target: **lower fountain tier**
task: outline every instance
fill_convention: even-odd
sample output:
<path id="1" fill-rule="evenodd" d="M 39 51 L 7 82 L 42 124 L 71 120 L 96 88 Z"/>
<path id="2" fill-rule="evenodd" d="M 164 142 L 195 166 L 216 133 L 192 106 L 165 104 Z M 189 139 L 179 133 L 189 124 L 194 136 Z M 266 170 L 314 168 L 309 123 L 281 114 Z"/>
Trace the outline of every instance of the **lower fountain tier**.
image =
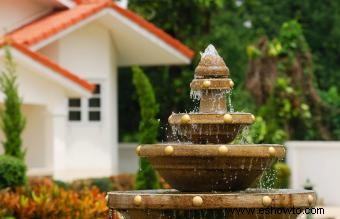
<path id="1" fill-rule="evenodd" d="M 245 191 L 232 193 L 182 193 L 175 190 L 148 190 L 117 192 L 108 192 L 108 205 L 111 210 L 116 210 L 126 219 L 185 219 L 192 219 L 196 218 L 203 219 L 223 219 L 231 217 L 241 219 L 259 218 L 274 219 L 296 218 L 304 209 L 315 206 L 316 198 L 314 191 L 284 189 L 272 190 L 246 189 Z"/>
<path id="2" fill-rule="evenodd" d="M 270 167 L 277 159 L 282 159 L 285 154 L 285 150 L 282 145 L 272 144 L 256 144 L 234 145 L 217 145 L 211 144 L 207 145 L 189 144 L 174 144 L 168 143 L 166 144 L 160 144 L 142 145 L 137 148 L 138 155 L 147 159 L 151 164 L 172 188 L 182 191 L 192 192 L 193 191 L 207 192 L 216 191 L 239 191 L 250 187 L 261 176 L 265 169 Z"/>

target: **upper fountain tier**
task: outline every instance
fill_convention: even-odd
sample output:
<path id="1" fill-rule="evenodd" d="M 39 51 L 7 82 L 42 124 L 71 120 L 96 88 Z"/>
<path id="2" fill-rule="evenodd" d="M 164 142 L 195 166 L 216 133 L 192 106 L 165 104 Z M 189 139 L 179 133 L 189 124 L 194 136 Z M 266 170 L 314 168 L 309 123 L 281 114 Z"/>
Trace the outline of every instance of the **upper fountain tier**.
<path id="1" fill-rule="evenodd" d="M 229 70 L 224 61 L 219 55 L 214 46 L 210 44 L 201 55 L 201 59 L 199 64 L 198 65 L 195 70 L 195 78 L 227 78 L 229 75 Z"/>
<path id="2" fill-rule="evenodd" d="M 199 112 L 197 113 L 185 114 L 172 114 L 169 118 L 169 124 L 176 128 L 177 133 L 181 139 L 190 141 L 194 143 L 230 143 L 244 127 L 253 123 L 256 117 L 249 113 L 239 113 L 229 112 L 227 108 L 226 98 L 227 92 L 231 90 L 234 84 L 232 80 L 228 78 L 229 74 L 229 70 L 222 58 L 218 53 L 213 45 L 209 45 L 201 55 L 201 59 L 195 70 L 195 77 L 190 85 L 193 95 L 200 101 Z"/>

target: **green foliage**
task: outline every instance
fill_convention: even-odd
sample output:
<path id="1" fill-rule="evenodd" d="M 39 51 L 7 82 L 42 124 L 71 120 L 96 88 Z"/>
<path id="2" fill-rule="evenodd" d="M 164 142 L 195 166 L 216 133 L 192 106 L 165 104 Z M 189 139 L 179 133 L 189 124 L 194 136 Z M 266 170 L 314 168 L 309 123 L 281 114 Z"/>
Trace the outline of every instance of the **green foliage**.
<path id="1" fill-rule="evenodd" d="M 258 58 L 264 55 L 272 57 L 288 56 L 309 51 L 313 52 L 313 66 L 304 66 L 306 75 L 314 72 L 317 80 L 313 82 L 325 92 L 340 79 L 340 62 L 338 62 L 338 52 L 340 48 L 340 16 L 337 12 L 340 8 L 340 1 L 334 1 L 315 0 L 299 1 L 291 0 L 281 1 L 263 0 L 241 1 L 216 1 L 204 0 L 172 1 L 157 1 L 129 0 L 129 7 L 173 36 L 179 39 L 199 54 L 209 43 L 213 43 L 224 58 L 231 71 L 231 76 L 235 83 L 234 96 L 238 96 L 233 101 L 235 108 L 240 110 L 251 109 L 257 109 L 253 105 L 253 101 L 244 89 L 245 74 L 247 70 L 248 59 Z M 191 66 L 148 67 L 143 69 L 147 71 L 154 86 L 158 100 L 162 103 L 160 107 L 160 119 L 165 123 L 168 116 L 172 111 L 181 112 L 192 109 L 192 103 L 189 98 L 189 84 L 192 79 L 194 68 L 198 61 L 199 55 L 196 55 Z M 308 129 L 307 133 L 303 133 L 299 136 L 292 136 L 280 125 L 278 129 L 271 124 L 267 124 L 270 131 L 270 141 L 277 139 L 281 142 L 288 138 L 305 139 L 320 139 L 320 131 L 314 128 L 311 123 L 321 119 L 313 117 L 301 120 L 312 120 L 308 124 L 300 123 L 299 130 Z M 127 112 L 132 115 L 132 118 L 120 118 L 120 138 L 130 132 L 137 132 L 136 120 L 140 119 L 136 115 L 136 101 L 127 102 L 126 98 L 121 98 L 120 111 L 122 115 Z M 264 35 L 274 39 L 270 41 L 268 51 L 262 53 L 258 48 L 248 45 Z M 121 94 L 133 93 L 133 87 L 129 84 L 131 73 L 123 73 L 119 82 Z M 284 112 L 292 108 L 299 115 L 298 108 L 285 101 L 284 106 Z M 287 58 L 287 63 L 279 68 L 284 71 L 285 65 L 295 60 Z M 161 138 L 165 140 L 166 131 L 161 129 Z M 304 92 L 292 86 L 294 93 Z M 292 84 L 290 76 L 282 78 Z M 309 115 L 308 110 L 303 110 L 304 117 Z M 309 111 L 314 107 L 307 104 Z M 277 116 L 275 111 L 269 117 Z M 126 139 L 133 140 L 129 135 Z M 292 91 L 287 86 L 287 92 Z M 245 22 L 251 23 L 246 27 Z M 305 100 L 300 105 L 306 104 Z"/>
<path id="2" fill-rule="evenodd" d="M 104 192 L 108 192 L 112 190 L 113 189 L 111 180 L 109 179 L 111 178 L 104 177 L 102 178 L 96 178 L 92 180 L 92 185 L 98 187 L 100 191 Z"/>
<path id="3" fill-rule="evenodd" d="M 267 130 L 267 126 L 265 122 L 262 118 L 263 117 L 257 117 L 255 122 L 251 127 L 249 133 L 245 137 L 249 143 L 263 143 L 263 141 L 268 131 Z"/>
<path id="4" fill-rule="evenodd" d="M 288 188 L 289 186 L 289 184 L 291 172 L 289 167 L 286 163 L 282 162 L 277 162 L 274 166 L 274 167 L 276 174 L 276 180 L 274 186 L 274 188 L 281 188 L 279 189 Z"/>
<path id="5" fill-rule="evenodd" d="M 70 184 L 61 180 L 55 180 L 54 178 L 53 182 L 54 184 L 61 188 L 66 189 L 70 188 Z"/>
<path id="6" fill-rule="evenodd" d="M 0 115 L 2 132 L 3 131 L 6 139 L 3 143 L 6 155 L 10 155 L 24 160 L 25 153 L 22 147 L 22 142 L 21 135 L 25 127 L 26 122 L 23 114 L 21 110 L 22 101 L 18 93 L 17 78 L 15 73 L 16 71 L 16 66 L 9 50 L 9 48 L 5 48 L 5 69 L 1 72 L 0 81 L 0 90 L 5 94 L 4 109 Z"/>
<path id="7" fill-rule="evenodd" d="M 269 42 L 267 47 L 262 47 L 261 56 L 250 56 L 253 63 L 262 63 L 260 70 L 265 69 L 265 63 L 274 63 L 275 67 L 270 74 L 277 74 L 273 79 L 267 80 L 266 76 L 262 76 L 262 78 L 258 78 L 256 83 L 262 83 L 266 88 L 271 82 L 273 89 L 266 91 L 269 95 L 264 97 L 264 103 L 259 106 L 257 114 L 261 116 L 266 122 L 268 131 L 264 138 L 264 142 L 271 143 L 282 143 L 288 139 L 313 139 L 320 138 L 316 132 L 322 125 L 312 120 L 318 117 L 321 117 L 319 97 L 313 82 L 313 64 L 310 58 L 309 47 L 304 37 L 302 29 L 296 20 L 283 23 L 278 36 Z M 259 70 L 254 67 L 253 72 Z"/>
<path id="8" fill-rule="evenodd" d="M 335 87 L 337 86 L 333 86 L 328 89 L 328 91 L 321 92 L 321 96 L 324 101 L 325 101 L 329 108 L 329 112 L 327 114 L 327 119 L 326 121 L 330 128 L 330 131 L 331 129 L 334 137 L 335 135 L 335 139 L 340 140 L 340 92 L 340 88 Z"/>
<path id="9" fill-rule="evenodd" d="M 26 167 L 23 161 L 22 160 L 15 157 L 10 156 L 6 155 L 0 155 L 0 189 L 6 188 L 8 187 L 12 187 L 24 185 L 26 181 Z"/>
<path id="10" fill-rule="evenodd" d="M 244 7 L 247 15 L 253 24 L 253 31 L 256 31 L 260 35 L 266 35 L 270 37 L 278 36 L 281 24 L 291 19 L 297 20 L 302 26 L 306 40 L 313 53 L 315 65 L 315 74 L 318 79 L 317 83 L 321 89 L 327 89 L 336 82 L 340 80 L 340 62 L 338 62 L 338 52 L 340 49 L 340 41 L 338 40 L 340 36 L 340 16 L 338 12 L 340 8 L 340 1 L 322 0 L 307 0 L 303 1 L 287 0 L 283 1 L 263 0 L 255 0 L 251 1 L 244 1 Z"/>
<path id="11" fill-rule="evenodd" d="M 155 118 L 159 110 L 159 107 L 156 101 L 155 94 L 152 86 L 149 80 L 142 70 L 138 67 L 133 67 L 133 83 L 136 89 L 136 92 L 138 96 L 138 100 L 140 108 L 140 112 L 141 118 L 139 128 L 139 144 L 151 144 L 156 142 L 157 140 L 159 124 L 158 120 Z M 140 158 L 140 170 L 137 175 L 136 180 L 136 189 L 156 189 L 160 187 L 157 175 L 149 163 L 145 158 Z"/>

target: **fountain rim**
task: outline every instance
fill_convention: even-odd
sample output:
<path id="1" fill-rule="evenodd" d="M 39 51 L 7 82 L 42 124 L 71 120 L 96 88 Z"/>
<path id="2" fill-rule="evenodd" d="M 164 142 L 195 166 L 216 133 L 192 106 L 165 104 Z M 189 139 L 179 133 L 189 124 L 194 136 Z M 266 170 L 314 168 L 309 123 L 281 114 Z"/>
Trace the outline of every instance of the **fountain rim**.
<path id="1" fill-rule="evenodd" d="M 197 124 L 208 124 L 215 125 L 228 124 L 232 124 L 236 125 L 241 124 L 249 125 L 254 123 L 255 121 L 255 117 L 252 113 L 237 112 L 215 113 L 205 113 L 196 112 L 192 113 L 174 113 L 169 116 L 168 121 L 170 125 Z M 183 116 L 187 116 L 189 119 L 185 122 L 183 122 Z M 230 119 L 226 120 L 225 117 L 226 115 L 230 117 Z"/>
<path id="2" fill-rule="evenodd" d="M 211 144 L 203 145 L 199 144 L 171 143 L 161 143 L 157 144 L 147 144 L 139 145 L 136 149 L 138 156 L 143 157 L 159 157 L 163 156 L 186 157 L 245 157 L 264 158 L 269 158 L 269 157 L 281 159 L 285 157 L 285 148 L 283 145 L 275 144 Z"/>
<path id="3" fill-rule="evenodd" d="M 190 86 L 191 90 L 195 91 L 210 90 L 220 90 L 220 91 L 224 90 L 228 91 L 232 89 L 234 85 L 234 83 L 231 79 L 227 78 L 194 78 L 190 84 Z"/>
<path id="4" fill-rule="evenodd" d="M 208 193 L 190 192 L 192 193 L 181 192 L 171 189 L 162 189 L 158 190 L 145 190 L 123 191 L 108 192 L 108 207 L 115 209 L 173 209 L 215 209 L 238 208 L 258 208 L 273 207 L 277 208 L 300 207 L 310 207 L 315 206 L 316 200 L 316 195 L 314 191 L 306 190 L 284 189 L 274 189 L 268 190 L 250 189 L 240 192 L 222 192 Z M 194 202 L 194 198 L 202 200 L 201 205 L 197 206 Z M 136 203 L 136 196 L 140 202 Z"/>

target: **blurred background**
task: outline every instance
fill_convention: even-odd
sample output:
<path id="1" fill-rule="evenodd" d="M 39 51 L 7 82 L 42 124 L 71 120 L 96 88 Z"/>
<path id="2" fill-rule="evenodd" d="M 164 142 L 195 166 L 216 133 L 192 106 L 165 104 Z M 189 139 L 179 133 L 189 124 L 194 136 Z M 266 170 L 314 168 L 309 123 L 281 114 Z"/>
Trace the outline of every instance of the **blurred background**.
<path id="1" fill-rule="evenodd" d="M 337 169 L 340 163 L 340 1 L 328 0 L 188 0 L 184 1 L 158 0 L 0 0 L 0 56 L 1 78 L 0 83 L 1 129 L 0 170 L 0 217 L 32 218 L 60 218 L 64 215 L 82 215 L 86 218 L 104 218 L 107 213 L 105 192 L 113 190 L 168 188 L 167 184 L 154 172 L 147 162 L 138 159 L 135 153 L 136 145 L 143 143 L 163 142 L 170 139 L 172 132 L 166 123 L 171 112 L 187 112 L 196 110 L 198 103 L 190 98 L 190 84 L 201 53 L 209 44 L 213 44 L 230 69 L 230 77 L 236 85 L 228 97 L 228 103 L 234 111 L 253 113 L 256 117 L 256 122 L 232 143 L 266 143 L 285 144 L 287 151 L 286 159 L 276 163 L 264 175 L 256 186 L 263 188 L 278 188 L 315 189 L 319 197 L 319 205 L 327 205 L 332 217 L 340 216 L 340 200 L 339 193 L 340 173 Z M 52 204 L 47 197 L 54 197 Z M 69 206 L 64 200 L 72 200 Z"/>

